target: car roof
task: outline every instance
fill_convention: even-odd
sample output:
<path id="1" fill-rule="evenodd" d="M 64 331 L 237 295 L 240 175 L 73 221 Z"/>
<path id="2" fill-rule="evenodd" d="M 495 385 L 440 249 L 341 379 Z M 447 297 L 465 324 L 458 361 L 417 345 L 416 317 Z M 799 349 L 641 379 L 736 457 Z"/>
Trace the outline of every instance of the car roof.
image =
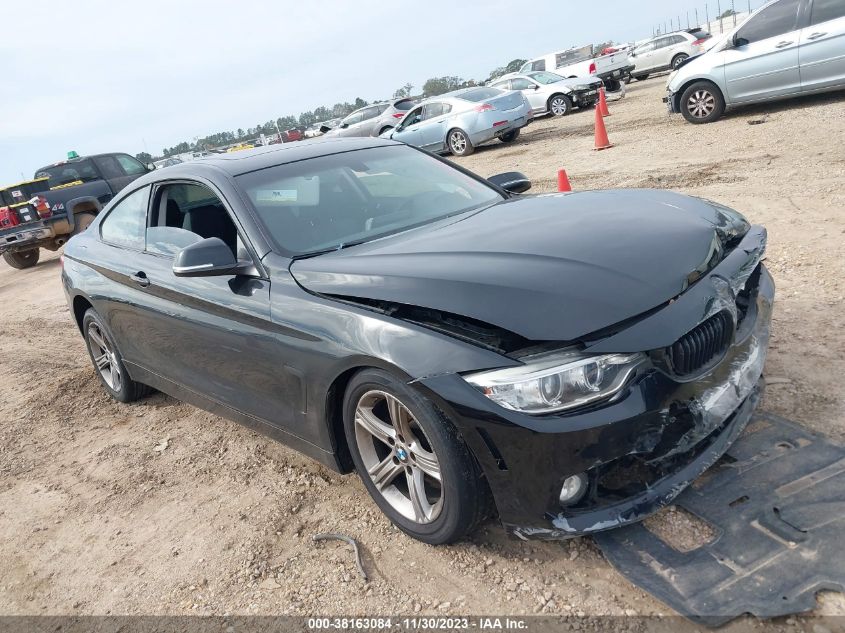
<path id="1" fill-rule="evenodd" d="M 204 167 L 213 167 L 223 171 L 232 176 L 236 176 L 246 173 L 270 167 L 309 159 L 379 146 L 403 145 L 395 141 L 370 137 L 320 137 L 291 143 L 263 146 L 231 153 L 217 154 L 181 164 L 180 168 L 188 171 L 196 169 L 202 171 Z"/>

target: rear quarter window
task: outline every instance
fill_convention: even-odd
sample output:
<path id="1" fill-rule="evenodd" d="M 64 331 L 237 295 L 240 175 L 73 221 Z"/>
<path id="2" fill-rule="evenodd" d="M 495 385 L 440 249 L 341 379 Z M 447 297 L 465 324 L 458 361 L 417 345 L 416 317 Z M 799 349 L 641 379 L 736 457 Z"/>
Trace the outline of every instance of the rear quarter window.
<path id="1" fill-rule="evenodd" d="M 136 250 L 144 250 L 147 212 L 151 188 L 149 185 L 132 193 L 117 203 L 103 220 L 100 227 L 100 233 L 104 242 Z"/>

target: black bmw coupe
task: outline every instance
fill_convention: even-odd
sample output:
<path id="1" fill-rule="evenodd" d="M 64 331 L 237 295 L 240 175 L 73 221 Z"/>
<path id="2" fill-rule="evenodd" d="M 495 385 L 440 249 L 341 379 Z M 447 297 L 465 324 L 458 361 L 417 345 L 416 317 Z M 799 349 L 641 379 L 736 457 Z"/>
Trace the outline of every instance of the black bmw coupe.
<path id="1" fill-rule="evenodd" d="M 155 389 L 260 430 L 342 473 L 356 471 L 382 512 L 410 536 L 435 545 L 459 539 L 493 513 L 510 532 L 522 538 L 561 538 L 586 534 L 638 520 L 668 503 L 727 450 L 755 410 L 767 348 L 774 287 L 763 263 L 766 231 L 717 203 L 663 191 L 619 190 L 524 196 L 531 183 L 515 171 L 486 180 L 430 154 L 393 141 L 369 139 L 326 139 L 228 154 L 158 170 L 136 180 L 107 205 L 87 231 L 68 242 L 63 260 L 63 281 L 68 300 L 104 389 L 117 400 L 129 403 Z"/>

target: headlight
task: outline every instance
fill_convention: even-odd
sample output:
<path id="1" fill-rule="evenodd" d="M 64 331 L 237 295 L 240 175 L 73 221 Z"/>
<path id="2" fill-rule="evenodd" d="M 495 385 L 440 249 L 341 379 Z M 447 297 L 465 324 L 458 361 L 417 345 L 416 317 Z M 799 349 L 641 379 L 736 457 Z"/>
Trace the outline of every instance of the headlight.
<path id="1" fill-rule="evenodd" d="M 616 354 L 596 356 L 589 356 L 574 352 L 557 353 L 528 358 L 523 366 L 483 372 L 464 376 L 466 380 L 495 402 L 508 409 L 533 414 L 540 414 L 568 410 L 611 397 L 623 388 L 638 366 L 645 362 L 645 354 Z"/>

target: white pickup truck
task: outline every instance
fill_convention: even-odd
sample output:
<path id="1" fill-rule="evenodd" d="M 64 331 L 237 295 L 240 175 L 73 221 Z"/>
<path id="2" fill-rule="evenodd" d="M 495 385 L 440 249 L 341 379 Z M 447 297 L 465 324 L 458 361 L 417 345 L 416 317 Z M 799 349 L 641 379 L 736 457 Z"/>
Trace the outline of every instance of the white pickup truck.
<path id="1" fill-rule="evenodd" d="M 550 71 L 567 78 L 596 76 L 603 80 L 608 91 L 613 92 L 619 89 L 621 81 L 629 76 L 634 67 L 630 59 L 628 51 L 621 51 L 611 54 L 594 57 L 592 44 L 577 48 L 573 48 L 549 53 L 529 60 L 520 69 L 520 74 L 532 71 Z"/>

